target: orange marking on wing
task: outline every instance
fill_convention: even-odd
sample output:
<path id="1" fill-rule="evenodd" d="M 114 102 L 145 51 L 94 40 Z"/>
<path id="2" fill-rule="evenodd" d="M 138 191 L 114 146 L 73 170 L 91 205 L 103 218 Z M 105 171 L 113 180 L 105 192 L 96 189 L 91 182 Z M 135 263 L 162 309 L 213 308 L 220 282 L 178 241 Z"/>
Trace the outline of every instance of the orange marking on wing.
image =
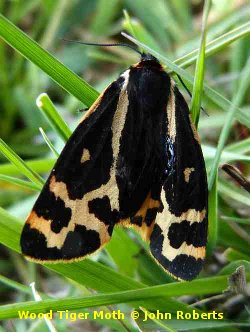
<path id="1" fill-rule="evenodd" d="M 43 217 L 39 217 L 33 209 L 25 222 L 29 224 L 31 228 L 33 228 L 37 230 L 41 233 L 45 235 L 45 234 L 49 234 L 50 231 L 51 233 L 51 226 L 50 228 L 51 221 L 49 220 L 44 219 Z"/>
<path id="2" fill-rule="evenodd" d="M 122 226 L 134 228 L 137 230 L 145 241 L 148 241 L 153 230 L 154 222 L 154 220 L 149 226 L 145 223 L 145 219 L 148 209 L 157 208 L 161 207 L 160 206 L 160 201 L 152 199 L 151 196 L 151 195 L 150 191 L 146 198 L 141 207 L 137 212 L 134 217 L 142 217 L 142 225 L 140 226 L 136 224 L 131 223 L 130 218 L 122 219 L 120 220 L 119 224 L 123 225 Z"/>

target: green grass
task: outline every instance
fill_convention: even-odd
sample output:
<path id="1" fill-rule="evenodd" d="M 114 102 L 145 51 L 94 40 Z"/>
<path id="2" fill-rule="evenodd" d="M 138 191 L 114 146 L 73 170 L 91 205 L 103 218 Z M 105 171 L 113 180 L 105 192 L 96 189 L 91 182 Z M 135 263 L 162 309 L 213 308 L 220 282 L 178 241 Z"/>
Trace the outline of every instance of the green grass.
<path id="1" fill-rule="evenodd" d="M 153 5 L 147 0 L 133 1 L 101 0 L 69 2 L 64 0 L 54 1 L 27 0 L 9 2 L 8 6 L 0 1 L 0 63 L 1 71 L 0 80 L 1 130 L 0 155 L 0 233 L 1 253 L 8 260 L 0 262 L 1 273 L 0 280 L 0 319 L 4 319 L 4 328 L 9 328 L 6 320 L 18 317 L 18 310 L 30 310 L 34 312 L 46 312 L 50 309 L 92 312 L 96 308 L 107 311 L 120 309 L 126 313 L 124 321 L 90 319 L 99 329 L 103 326 L 110 330 L 129 331 L 150 330 L 154 331 L 205 330 L 237 332 L 250 326 L 246 304 L 242 302 L 242 309 L 233 319 L 229 316 L 225 299 L 224 320 L 169 320 L 141 321 L 145 312 L 158 310 L 174 313 L 178 310 L 191 313 L 193 309 L 189 304 L 224 292 L 228 286 L 228 277 L 239 265 L 244 265 L 247 272 L 247 280 L 250 281 L 249 220 L 247 213 L 250 203 L 247 193 L 220 170 L 220 166 L 225 162 L 238 166 L 246 177 L 250 174 L 250 142 L 249 138 L 250 120 L 248 89 L 250 72 L 249 51 L 250 25 L 249 20 L 250 6 L 247 2 L 237 5 L 234 1 L 225 8 L 220 8 L 220 1 L 204 1 L 204 10 L 192 1 L 170 0 L 157 0 Z M 112 241 L 100 253 L 82 261 L 70 264 L 45 264 L 41 266 L 25 261 L 20 254 L 19 239 L 25 216 L 31 209 L 35 199 L 64 144 L 79 120 L 78 110 L 84 105 L 88 107 L 97 99 L 98 93 L 123 70 L 137 60 L 137 55 L 124 48 L 101 49 L 63 43 L 62 38 L 101 42 L 131 41 L 143 51 L 148 51 L 158 58 L 173 77 L 179 74 L 192 93 L 192 101 L 188 100 L 194 121 L 200 134 L 207 169 L 209 186 L 209 238 L 206 264 L 199 278 L 191 282 L 174 282 L 155 262 L 149 254 L 148 247 L 135 232 L 119 228 L 115 230 Z M 43 322 L 23 321 L 16 319 L 11 322 L 16 330 L 47 330 Z M 43 301 L 34 302 L 29 283 L 34 281 Z M 54 317 L 53 322 L 58 330 L 67 331 L 70 323 Z M 140 312 L 140 319 L 136 320 L 137 326 L 131 322 L 130 311 L 136 307 Z M 197 307 L 197 311 L 221 310 L 217 303 L 210 306 Z M 63 292 L 63 299 L 59 297 L 54 288 Z M 209 115 L 200 113 L 201 104 Z M 186 93 L 177 80 L 179 88 Z M 80 322 L 82 329 L 87 327 Z"/>
<path id="2" fill-rule="evenodd" d="M 194 80 L 193 90 L 191 103 L 190 107 L 190 111 L 192 115 L 192 118 L 196 128 L 198 127 L 199 118 L 200 114 L 201 104 L 203 92 L 203 84 L 205 68 L 205 55 L 206 43 L 207 25 L 207 21 L 209 13 L 211 6 L 211 0 L 206 0 L 204 6 L 202 24 L 201 38 L 199 51 L 196 63 L 195 75 Z"/>
<path id="3" fill-rule="evenodd" d="M 59 61 L 53 57 L 53 56 L 25 34 L 8 20 L 4 16 L 0 15 L 0 34 L 2 38 L 14 48 L 20 52 L 21 54 L 40 68 L 67 91 L 84 103 L 86 106 L 90 106 L 98 96 L 97 92 L 86 82 L 81 79 Z"/>
<path id="4" fill-rule="evenodd" d="M 0 150 L 4 155 L 12 164 L 16 166 L 20 173 L 21 173 L 31 180 L 33 183 L 41 187 L 44 183 L 44 180 L 35 172 L 10 148 L 4 141 L 0 139 Z"/>
<path id="5" fill-rule="evenodd" d="M 59 114 L 56 109 L 52 102 L 48 96 L 49 95 L 43 93 L 43 94 L 39 95 L 36 101 L 36 103 L 38 107 L 45 116 L 51 125 L 54 130 L 58 135 L 60 137 L 66 142 L 69 138 L 71 134 L 71 131 L 65 122 Z"/>

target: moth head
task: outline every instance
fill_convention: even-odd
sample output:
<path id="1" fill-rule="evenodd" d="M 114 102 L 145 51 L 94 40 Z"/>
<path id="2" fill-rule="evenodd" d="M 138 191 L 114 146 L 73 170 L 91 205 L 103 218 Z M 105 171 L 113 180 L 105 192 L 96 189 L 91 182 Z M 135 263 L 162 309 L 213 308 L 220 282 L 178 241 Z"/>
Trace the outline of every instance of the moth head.
<path id="1" fill-rule="evenodd" d="M 141 57 L 140 62 L 132 66 L 132 67 L 139 68 L 145 68 L 155 70 L 160 70 L 160 71 L 164 70 L 158 59 L 152 55 L 148 53 L 141 53 Z"/>
<path id="2" fill-rule="evenodd" d="M 153 61 L 159 63 L 158 59 L 156 58 L 152 55 L 148 53 L 141 53 L 141 61 Z"/>

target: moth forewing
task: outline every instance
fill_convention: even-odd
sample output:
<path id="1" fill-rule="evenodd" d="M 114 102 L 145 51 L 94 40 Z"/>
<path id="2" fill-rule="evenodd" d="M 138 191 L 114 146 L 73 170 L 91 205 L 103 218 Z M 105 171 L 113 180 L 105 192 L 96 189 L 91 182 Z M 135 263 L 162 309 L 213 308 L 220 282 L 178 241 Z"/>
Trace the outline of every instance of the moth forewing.
<path id="1" fill-rule="evenodd" d="M 207 201 L 208 197 L 206 171 L 199 138 L 191 119 L 187 105 L 182 95 L 172 81 L 172 85 L 171 94 L 167 108 L 168 118 L 168 129 L 167 136 L 170 137 L 172 144 L 172 154 L 174 154 L 174 161 L 170 172 L 167 172 L 161 193 L 161 201 L 163 205 L 163 209 L 157 215 L 155 225 L 151 237 L 150 249 L 153 255 L 168 272 L 179 279 L 187 280 L 191 280 L 197 276 L 201 269 L 205 258 L 205 249 L 207 238 L 207 224 L 208 220 L 207 211 Z"/>

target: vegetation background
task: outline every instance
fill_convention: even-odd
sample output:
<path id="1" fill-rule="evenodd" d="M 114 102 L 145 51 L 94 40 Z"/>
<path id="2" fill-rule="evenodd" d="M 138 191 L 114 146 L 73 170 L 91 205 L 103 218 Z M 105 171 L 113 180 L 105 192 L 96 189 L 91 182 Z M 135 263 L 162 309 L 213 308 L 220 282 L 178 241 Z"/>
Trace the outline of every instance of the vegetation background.
<path id="1" fill-rule="evenodd" d="M 249 104 L 250 46 L 250 1 L 238 0 L 191 1 L 185 0 L 111 0 L 0 0 L 0 107 L 1 111 L 0 130 L 1 137 L 0 148 L 0 244 L 0 307 L 1 331 L 62 331 L 140 331 L 188 331 L 212 329 L 212 331 L 248 331 L 250 324 L 249 303 L 250 257 L 249 213 L 250 199 L 247 185 L 250 157 L 250 109 Z M 175 282 L 155 263 L 149 254 L 147 246 L 134 231 L 117 228 L 110 243 L 104 250 L 90 258 L 78 263 L 48 265 L 42 266 L 28 262 L 20 255 L 19 239 L 24 220 L 30 210 L 58 154 L 82 115 L 78 110 L 90 106 L 105 86 L 118 76 L 120 72 L 138 60 L 138 55 L 131 50 L 119 47 L 113 48 L 102 48 L 66 43 L 62 38 L 96 42 L 130 42 L 121 35 L 122 30 L 135 38 L 135 43 L 158 57 L 175 79 L 190 105 L 193 117 L 198 124 L 200 103 L 209 115 L 202 111 L 198 126 L 208 173 L 210 197 L 208 253 L 204 269 L 198 278 L 190 283 Z M 18 310 L 29 310 L 33 312 L 45 312 L 49 309 L 83 311 L 103 310 L 108 313 L 119 309 L 126 314 L 124 320 L 94 319 L 71 321 L 55 316 L 52 322 L 54 327 L 46 325 L 45 320 L 18 320 Z M 224 313 L 224 320 L 176 320 L 174 314 L 178 310 L 191 313 L 193 309 L 202 312 L 216 311 Z M 224 163 L 236 166 L 245 177 L 245 186 L 241 186 L 220 169 Z M 173 320 L 154 320 L 142 322 L 143 312 L 158 310 L 173 313 Z M 174 73 L 178 73 L 193 93 L 191 101 Z M 30 286 L 30 282 L 35 282 L 35 286 L 43 301 L 37 302 Z M 130 316 L 131 308 L 138 308 L 141 317 L 134 321 Z"/>

